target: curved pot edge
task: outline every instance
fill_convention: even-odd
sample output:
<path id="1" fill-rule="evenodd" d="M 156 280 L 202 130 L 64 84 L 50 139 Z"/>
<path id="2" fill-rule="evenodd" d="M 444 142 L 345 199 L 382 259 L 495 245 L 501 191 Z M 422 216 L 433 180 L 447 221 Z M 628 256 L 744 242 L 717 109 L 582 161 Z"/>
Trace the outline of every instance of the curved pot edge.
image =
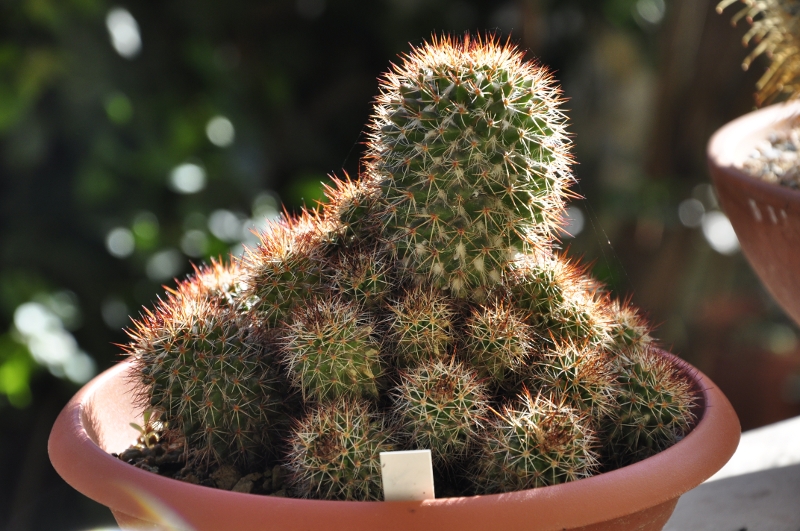
<path id="1" fill-rule="evenodd" d="M 144 519 L 152 518 L 152 507 L 157 506 L 159 515 L 172 514 L 177 521 L 203 522 L 214 519 L 212 504 L 228 503 L 233 516 L 247 510 L 259 514 L 262 522 L 279 521 L 281 515 L 291 518 L 297 529 L 319 522 L 324 517 L 329 523 L 342 522 L 352 530 L 359 519 L 365 529 L 379 525 L 385 529 L 400 529 L 412 526 L 417 529 L 441 529 L 442 522 L 455 519 L 463 530 L 502 526 L 518 530 L 521 522 L 530 523 L 531 514 L 548 530 L 575 527 L 609 520 L 674 499 L 702 482 L 724 465 L 737 448 L 740 433 L 738 420 L 729 402 L 713 383 L 698 370 L 670 354 L 664 353 L 691 374 L 701 391 L 705 405 L 702 418 L 686 438 L 670 448 L 640 463 L 571 483 L 510 493 L 460 498 L 447 498 L 421 502 L 361 502 L 315 501 L 242 494 L 183 483 L 135 468 L 111 456 L 93 442 L 83 425 L 85 404 L 94 391 L 125 370 L 129 364 L 122 363 L 98 376 L 78 392 L 58 417 L 47 445 L 54 468 L 69 484 L 89 497 L 118 511 Z M 194 502 L 190 514 L 176 506 L 169 508 L 162 505 L 178 490 Z M 589 502 L 589 492 L 599 499 L 626 498 L 626 509 Z M 559 515 L 559 520 L 547 515 L 548 511 Z"/>

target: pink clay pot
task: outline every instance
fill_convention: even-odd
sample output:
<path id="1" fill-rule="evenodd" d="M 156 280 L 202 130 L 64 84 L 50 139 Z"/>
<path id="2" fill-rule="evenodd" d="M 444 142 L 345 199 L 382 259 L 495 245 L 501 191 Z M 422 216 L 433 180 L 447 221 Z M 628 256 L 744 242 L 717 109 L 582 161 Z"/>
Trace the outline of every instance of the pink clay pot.
<path id="1" fill-rule="evenodd" d="M 699 395 L 698 424 L 682 441 L 653 457 L 624 468 L 571 483 L 503 494 L 430 500 L 421 502 L 353 502 L 304 500 L 236 493 L 180 482 L 138 469 L 109 455 L 127 448 L 135 435 L 127 423 L 141 418 L 141 413 L 132 404 L 128 362 L 117 365 L 89 382 L 66 406 L 55 423 L 49 441 L 49 453 L 53 466 L 70 485 L 94 500 L 109 507 L 123 530 L 265 531 L 269 530 L 292 531 L 409 531 L 484 531 L 498 528 L 507 531 L 592 531 L 661 530 L 673 511 L 680 495 L 695 487 L 723 466 L 735 451 L 741 434 L 738 420 L 728 400 L 707 377 L 683 361 L 663 353 L 690 374 Z"/>
<path id="2" fill-rule="evenodd" d="M 725 125 L 712 136 L 708 148 L 708 163 L 719 200 L 738 237 L 743 253 L 762 282 L 774 299 L 795 322 L 800 324 L 800 207 L 800 191 L 758 179 L 737 168 L 759 142 L 767 138 L 774 131 L 788 128 L 791 120 L 800 114 L 800 100 L 783 104 L 773 105 L 745 115 Z"/>

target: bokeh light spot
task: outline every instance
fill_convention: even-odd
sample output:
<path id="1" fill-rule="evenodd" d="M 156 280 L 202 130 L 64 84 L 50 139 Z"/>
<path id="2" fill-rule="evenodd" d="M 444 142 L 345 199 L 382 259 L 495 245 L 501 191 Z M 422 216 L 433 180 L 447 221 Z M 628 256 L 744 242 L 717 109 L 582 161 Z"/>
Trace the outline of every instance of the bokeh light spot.
<path id="1" fill-rule="evenodd" d="M 184 259 L 180 252 L 175 249 L 165 249 L 154 254 L 148 260 L 145 268 L 148 278 L 155 281 L 164 281 L 172 279 L 180 273 L 183 268 L 184 263 Z"/>
<path id="2" fill-rule="evenodd" d="M 208 248 L 208 239 L 206 233 L 200 230 L 192 229 L 183 234 L 180 245 L 183 252 L 188 256 L 195 258 L 199 258 L 205 256 Z"/>
<path id="3" fill-rule="evenodd" d="M 174 168 L 171 172 L 169 178 L 170 187 L 175 191 L 182 194 L 191 194 L 196 193 L 204 189 L 206 182 L 206 174 L 204 169 L 199 165 L 192 163 L 184 163 Z"/>
<path id="4" fill-rule="evenodd" d="M 738 239 L 730 222 L 726 216 L 720 211 L 712 211 L 703 215 L 701 223 L 703 234 L 711 247 L 716 251 L 724 255 L 731 255 L 740 249 Z"/>
<path id="5" fill-rule="evenodd" d="M 634 14 L 640 19 L 650 24 L 655 25 L 661 22 L 665 15 L 666 7 L 664 0 L 638 0 L 634 7 Z"/>
<path id="6" fill-rule="evenodd" d="M 575 237 L 583 231 L 585 223 L 585 217 L 581 209 L 576 206 L 568 206 L 565 211 L 563 229 L 561 232 L 562 237 L 569 238 Z"/>
<path id="7" fill-rule="evenodd" d="M 206 131 L 206 135 L 211 143 L 219 147 L 228 147 L 234 142 L 235 136 L 235 130 L 231 121 L 227 118 L 223 116 L 216 116 L 207 122 Z"/>
<path id="8" fill-rule="evenodd" d="M 213 212 L 209 217 L 208 226 L 211 233 L 219 239 L 226 242 L 235 242 L 240 241 L 242 227 L 242 223 L 239 218 L 232 212 L 224 209 L 220 209 Z"/>
<path id="9" fill-rule="evenodd" d="M 133 234 L 129 229 L 122 227 L 118 227 L 113 229 L 107 234 L 105 242 L 108 252 L 112 255 L 118 258 L 125 258 L 131 255 L 135 248 L 135 240 Z"/>
<path id="10" fill-rule="evenodd" d="M 135 19 L 127 9 L 116 7 L 108 11 L 105 22 L 110 35 L 111 43 L 117 53 L 124 58 L 131 59 L 137 56 L 140 52 L 142 47 L 142 43 L 138 24 Z"/>
<path id="11" fill-rule="evenodd" d="M 678 214 L 680 222 L 686 227 L 695 228 L 701 225 L 702 219 L 705 213 L 705 208 L 703 204 L 700 200 L 694 198 L 690 198 L 681 202 L 678 207 Z"/>
<path id="12" fill-rule="evenodd" d="M 113 122 L 117 124 L 122 125 L 129 122 L 133 114 L 133 107 L 129 98 L 123 94 L 118 92 L 109 96 L 105 102 L 105 108 L 108 118 Z"/>
<path id="13" fill-rule="evenodd" d="M 114 296 L 109 296 L 102 302 L 101 309 L 101 315 L 104 322 L 110 329 L 117 330 L 131 323 L 129 317 L 130 312 L 128 307 L 124 301 L 120 297 Z"/>

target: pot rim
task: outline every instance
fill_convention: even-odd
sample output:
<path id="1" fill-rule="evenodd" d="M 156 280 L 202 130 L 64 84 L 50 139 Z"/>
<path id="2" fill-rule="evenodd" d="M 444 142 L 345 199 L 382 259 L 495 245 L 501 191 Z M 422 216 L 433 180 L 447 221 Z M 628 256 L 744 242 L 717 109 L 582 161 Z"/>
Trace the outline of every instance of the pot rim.
<path id="1" fill-rule="evenodd" d="M 701 410 L 696 426 L 682 441 L 646 460 L 615 470 L 573 482 L 508 493 L 410 502 L 331 501 L 297 499 L 238 493 L 182 482 L 136 468 L 112 456 L 96 444 L 87 430 L 91 409 L 90 399 L 105 386 L 119 384 L 131 366 L 130 360 L 120 363 L 99 375 L 83 387 L 64 408 L 55 422 L 48 444 L 50 459 L 57 472 L 73 487 L 88 497 L 117 511 L 146 520 L 172 518 L 176 527 L 185 528 L 216 521 L 221 529 L 256 530 L 273 523 L 282 530 L 307 529 L 325 522 L 325 529 L 427 529 L 441 531 L 458 523 L 460 529 L 529 528 L 534 521 L 543 530 L 560 530 L 610 520 L 670 501 L 698 485 L 722 467 L 737 449 L 740 433 L 739 421 L 728 400 L 710 379 L 680 358 L 661 352 L 689 376 L 699 393 Z M 228 506 L 222 517 L 217 507 L 221 504 Z"/>
<path id="2" fill-rule="evenodd" d="M 769 132 L 778 129 L 784 128 L 787 122 L 793 118 L 800 119 L 800 99 L 770 105 L 748 113 L 728 122 L 717 130 L 711 137 L 707 146 L 707 158 L 709 165 L 725 169 L 725 174 L 731 178 L 770 196 L 783 195 L 796 196 L 800 195 L 800 189 L 795 189 L 775 183 L 771 183 L 750 174 L 737 166 L 747 152 L 758 141 L 765 139 Z"/>

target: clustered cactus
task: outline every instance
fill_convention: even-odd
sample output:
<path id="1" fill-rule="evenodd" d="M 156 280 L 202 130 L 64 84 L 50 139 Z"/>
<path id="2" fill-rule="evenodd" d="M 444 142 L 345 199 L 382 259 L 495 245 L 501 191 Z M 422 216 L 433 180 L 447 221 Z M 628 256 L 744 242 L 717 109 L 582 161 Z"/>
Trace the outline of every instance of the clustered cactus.
<path id="1" fill-rule="evenodd" d="M 569 147 L 559 90 L 546 68 L 523 60 L 516 48 L 490 38 L 436 39 L 415 49 L 384 77 L 370 127 L 368 147 L 360 180 L 335 179 L 322 206 L 272 222 L 260 235 L 261 243 L 238 259 L 201 268 L 134 325 L 128 350 L 135 361 L 141 400 L 168 422 L 173 437 L 184 437 L 191 454 L 207 466 L 234 465 L 248 470 L 278 463 L 285 469 L 290 495 L 310 498 L 373 500 L 382 498 L 378 452 L 397 449 L 431 449 L 438 476 L 454 479 L 456 493 L 494 493 L 571 481 L 637 461 L 676 443 L 692 427 L 694 398 L 687 379 L 655 350 L 648 325 L 627 302 L 616 301 L 581 267 L 555 251 L 571 181 Z"/>

